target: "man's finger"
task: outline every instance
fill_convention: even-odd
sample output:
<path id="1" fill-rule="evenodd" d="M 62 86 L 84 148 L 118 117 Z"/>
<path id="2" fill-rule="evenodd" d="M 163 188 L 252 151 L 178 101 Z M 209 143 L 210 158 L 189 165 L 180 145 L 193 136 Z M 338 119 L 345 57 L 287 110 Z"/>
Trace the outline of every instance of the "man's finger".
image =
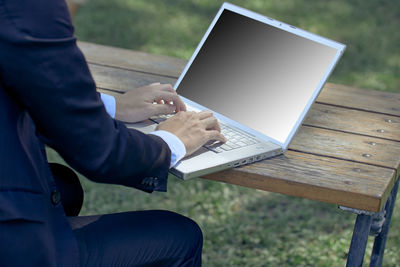
<path id="1" fill-rule="evenodd" d="M 209 130 L 218 130 L 216 131 L 221 132 L 221 129 L 217 119 L 216 118 L 212 116 L 202 120 L 202 121 L 204 124 L 206 129 Z"/>
<path id="2" fill-rule="evenodd" d="M 154 104 L 153 107 L 153 114 L 150 116 L 163 115 L 170 114 L 175 112 L 176 108 L 174 105 L 166 104 Z"/>
<path id="3" fill-rule="evenodd" d="M 160 84 L 160 90 L 171 92 L 172 92 L 176 93 L 174 89 L 171 84 Z"/>
<path id="4" fill-rule="evenodd" d="M 205 111 L 202 111 L 198 113 L 197 113 L 200 119 L 202 120 L 213 116 L 213 113 L 212 112 L 208 110 L 203 110 Z"/>
<path id="5" fill-rule="evenodd" d="M 205 133 L 207 133 L 206 136 L 209 142 L 210 139 L 211 140 L 215 140 L 225 143 L 227 140 L 221 133 L 216 130 L 210 130 Z"/>
<path id="6" fill-rule="evenodd" d="M 169 92 L 175 94 L 177 96 L 177 100 L 175 101 L 174 101 L 176 105 L 178 110 L 177 112 L 182 111 L 186 111 L 186 106 L 174 89 L 171 84 L 160 84 L 160 90 L 167 92 Z"/>
<path id="7" fill-rule="evenodd" d="M 177 108 L 177 112 L 181 111 L 185 111 L 187 110 L 186 107 L 185 103 L 182 100 L 179 96 L 174 90 L 173 93 L 175 96 L 175 100 L 173 100 L 174 103 Z"/>
<path id="8" fill-rule="evenodd" d="M 177 112 L 182 111 L 186 111 L 186 107 L 185 105 L 178 95 L 174 92 L 160 91 L 158 95 L 156 96 L 154 100 L 157 102 L 161 100 L 162 100 L 165 102 L 171 102 L 171 100 L 176 107 L 177 111 Z"/>

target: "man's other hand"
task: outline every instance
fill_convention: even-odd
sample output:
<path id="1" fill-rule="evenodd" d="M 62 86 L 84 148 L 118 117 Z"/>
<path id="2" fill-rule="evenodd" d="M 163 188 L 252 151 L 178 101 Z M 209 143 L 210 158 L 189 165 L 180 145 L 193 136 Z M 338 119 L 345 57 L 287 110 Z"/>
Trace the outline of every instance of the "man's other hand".
<path id="1" fill-rule="evenodd" d="M 198 113 L 192 112 L 180 112 L 176 114 L 176 115 L 161 123 L 157 126 L 157 130 L 164 130 L 169 132 L 175 135 L 182 141 L 185 146 L 186 150 L 186 156 L 190 155 L 206 143 L 211 140 L 215 140 L 223 142 L 226 142 L 226 138 L 221 134 L 221 130 L 217 120 L 210 111 L 203 111 Z"/>
<path id="2" fill-rule="evenodd" d="M 149 85 L 131 90 L 115 97 L 116 103 L 116 113 L 115 118 L 122 121 L 132 123 L 142 121 L 156 115 L 167 114 L 182 111 L 186 111 L 185 105 L 170 84 L 153 83 Z"/>

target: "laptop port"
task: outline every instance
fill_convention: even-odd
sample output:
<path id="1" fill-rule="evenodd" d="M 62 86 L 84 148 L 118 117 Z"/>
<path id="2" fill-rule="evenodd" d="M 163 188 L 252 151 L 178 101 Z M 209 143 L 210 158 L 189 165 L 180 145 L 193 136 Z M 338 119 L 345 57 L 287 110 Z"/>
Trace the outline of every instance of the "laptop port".
<path id="1" fill-rule="evenodd" d="M 235 168 L 237 166 L 239 166 L 239 164 L 241 163 L 238 162 L 234 163 Z"/>

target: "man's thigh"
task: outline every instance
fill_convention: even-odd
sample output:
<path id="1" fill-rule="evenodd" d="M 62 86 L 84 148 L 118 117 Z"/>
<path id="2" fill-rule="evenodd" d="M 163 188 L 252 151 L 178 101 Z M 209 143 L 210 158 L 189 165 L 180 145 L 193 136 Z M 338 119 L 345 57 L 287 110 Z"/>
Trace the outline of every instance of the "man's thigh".
<path id="1" fill-rule="evenodd" d="M 77 238 L 80 252 L 80 257 L 82 266 L 193 266 L 201 266 L 202 234 L 200 228 L 195 222 L 188 218 L 172 212 L 155 210 L 153 211 L 140 211 L 94 216 L 69 217 L 70 224 Z"/>

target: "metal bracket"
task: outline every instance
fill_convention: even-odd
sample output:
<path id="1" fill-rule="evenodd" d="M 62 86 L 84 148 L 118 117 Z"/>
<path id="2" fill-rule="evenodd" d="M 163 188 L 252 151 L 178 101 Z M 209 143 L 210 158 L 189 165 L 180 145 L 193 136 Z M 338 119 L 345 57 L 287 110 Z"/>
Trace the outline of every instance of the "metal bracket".
<path id="1" fill-rule="evenodd" d="M 386 210 L 382 210 L 382 211 L 372 215 L 372 221 L 371 225 L 370 232 L 369 234 L 372 236 L 378 236 L 381 232 L 386 219 Z"/>
<path id="2" fill-rule="evenodd" d="M 343 206 L 338 206 L 338 208 L 344 211 L 350 212 L 358 215 L 367 215 L 371 216 L 375 214 L 375 212 L 372 212 L 363 210 L 355 209 Z"/>
<path id="3" fill-rule="evenodd" d="M 355 209 L 342 206 L 339 206 L 339 209 L 359 215 L 367 215 L 372 217 L 372 219 L 370 231 L 369 235 L 374 236 L 378 236 L 381 231 L 386 218 L 386 210 L 383 210 L 379 212 L 370 212 L 368 211 Z"/>

